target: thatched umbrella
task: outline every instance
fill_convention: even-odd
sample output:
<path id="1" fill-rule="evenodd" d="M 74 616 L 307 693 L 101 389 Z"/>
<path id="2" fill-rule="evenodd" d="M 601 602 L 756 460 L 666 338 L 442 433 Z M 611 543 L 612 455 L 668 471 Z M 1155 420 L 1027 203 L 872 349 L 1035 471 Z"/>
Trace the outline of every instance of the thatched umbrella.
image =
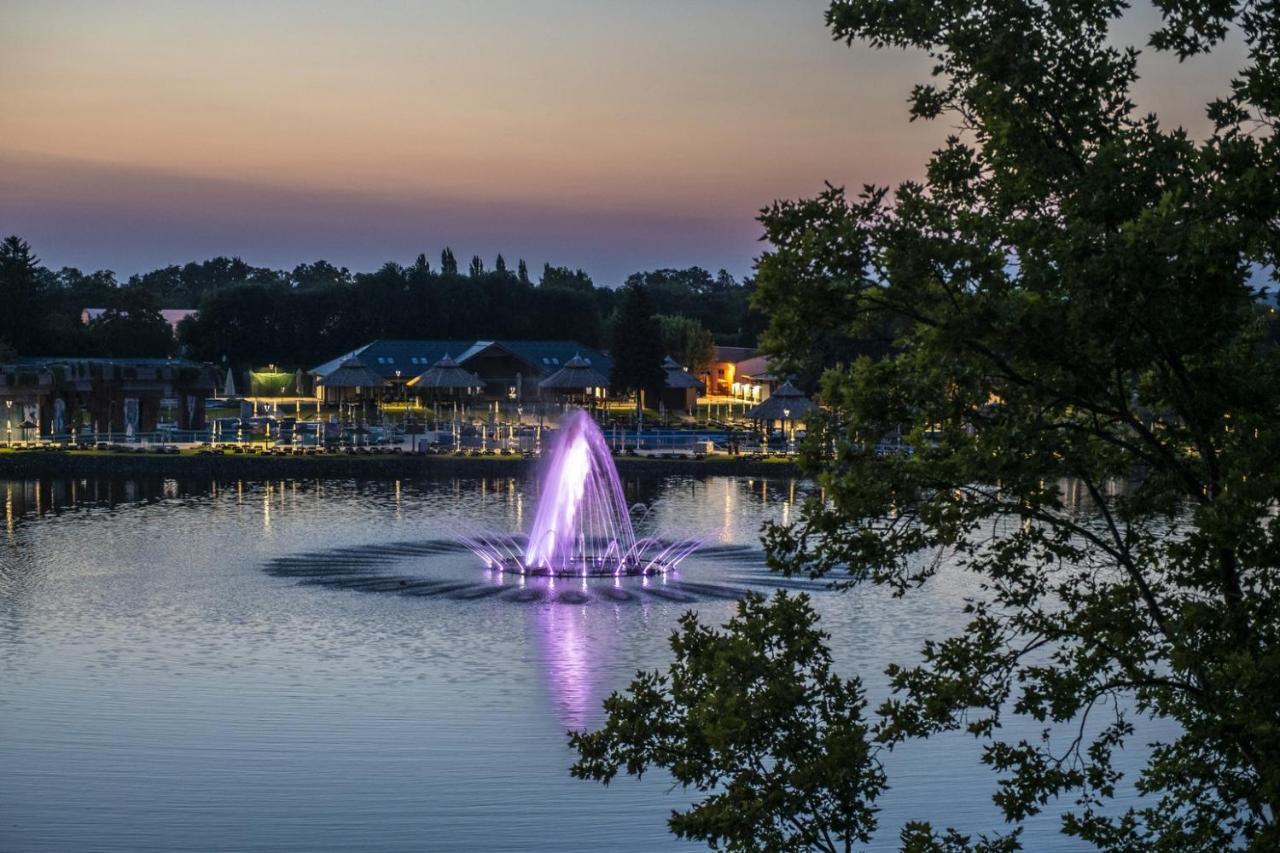
<path id="1" fill-rule="evenodd" d="M 540 392 L 547 392 L 567 398 L 579 397 L 590 398 L 594 396 L 594 389 L 608 387 L 608 379 L 592 366 L 590 360 L 576 354 L 558 370 L 539 383 Z"/>
<path id="2" fill-rule="evenodd" d="M 814 403 L 788 380 L 772 393 L 770 397 L 747 412 L 745 417 L 756 422 L 763 422 L 767 427 L 775 421 L 795 421 L 814 407 Z"/>
<path id="3" fill-rule="evenodd" d="M 420 392 L 430 392 L 434 395 L 444 392 L 448 395 L 469 393 L 484 386 L 484 382 L 476 375 L 459 366 L 449 355 L 445 355 L 425 371 L 412 379 L 407 384 Z"/>
<path id="4" fill-rule="evenodd" d="M 438 426 L 439 410 L 434 404 L 442 398 L 453 400 L 454 408 L 453 418 L 456 418 L 458 399 L 484 388 L 484 382 L 480 377 L 464 369 L 447 354 L 425 371 L 412 379 L 407 384 L 417 392 L 424 393 L 433 400 L 433 417 Z"/>
<path id="5" fill-rule="evenodd" d="M 355 358 L 345 362 L 338 368 L 327 375 L 318 379 L 317 383 L 325 389 L 334 389 L 338 391 L 340 408 L 344 401 L 347 391 L 351 389 L 356 397 L 363 398 L 366 390 L 372 394 L 380 393 L 386 385 L 386 381 L 377 373 Z"/>

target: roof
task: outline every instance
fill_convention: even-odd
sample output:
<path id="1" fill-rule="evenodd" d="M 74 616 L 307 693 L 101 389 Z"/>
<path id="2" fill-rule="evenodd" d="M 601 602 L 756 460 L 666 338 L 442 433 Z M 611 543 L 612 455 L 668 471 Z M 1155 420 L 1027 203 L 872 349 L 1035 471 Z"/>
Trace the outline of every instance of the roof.
<path id="1" fill-rule="evenodd" d="M 477 376 L 461 367 L 447 354 L 425 371 L 409 381 L 409 385 L 419 389 L 461 389 L 484 388 L 484 382 Z"/>
<path id="2" fill-rule="evenodd" d="M 612 360 L 604 353 L 572 340 L 565 339 L 549 340 L 517 340 L 507 339 L 477 341 L 457 358 L 458 363 L 464 365 L 481 354 L 496 351 L 507 354 L 529 365 L 534 375 L 546 377 L 556 372 L 576 356 L 581 356 L 589 361 L 593 367 L 606 376 L 611 372 Z"/>
<path id="3" fill-rule="evenodd" d="M 671 356 L 667 356 L 663 363 L 663 367 L 666 372 L 666 379 L 665 384 L 667 388 L 695 388 L 701 390 L 705 388 L 704 384 L 691 375 L 677 362 Z"/>
<path id="4" fill-rule="evenodd" d="M 716 346 L 715 351 L 714 360 L 718 362 L 732 362 L 736 363 L 750 358 L 756 355 L 757 349 L 750 347 L 724 346 Z"/>
<path id="5" fill-rule="evenodd" d="M 769 358 L 763 355 L 757 355 L 739 362 L 736 365 L 736 374 L 762 378 L 767 375 Z"/>
<path id="6" fill-rule="evenodd" d="M 420 374 L 447 354 L 461 352 L 473 344 L 470 340 L 377 339 L 309 370 L 310 375 L 325 376 L 341 367 L 343 363 L 352 359 L 358 359 L 386 380 L 411 378 Z"/>
<path id="7" fill-rule="evenodd" d="M 589 359 L 576 354 L 559 369 L 539 383 L 539 389 L 556 390 L 583 390 L 608 386 L 608 379 L 595 368 Z"/>
<path id="8" fill-rule="evenodd" d="M 752 420 L 764 421 L 781 420 L 788 418 L 796 419 L 815 406 L 805 395 L 788 380 L 775 390 L 769 398 L 747 412 L 745 417 Z"/>
<path id="9" fill-rule="evenodd" d="M 97 373 L 88 369 L 93 366 L 117 368 L 123 370 L 142 369 L 156 373 L 144 373 L 142 381 L 170 380 L 176 376 L 171 372 L 159 372 L 164 368 L 196 371 L 193 377 L 182 377 L 184 383 L 194 388 L 215 388 L 217 381 L 216 372 L 212 365 L 197 362 L 183 358 L 114 358 L 67 356 L 22 356 L 0 364 L 0 369 L 44 372 L 60 366 L 67 368 L 69 377 L 78 381 L 87 380 Z"/>
<path id="10" fill-rule="evenodd" d="M 185 358 L 162 358 L 152 357 L 118 358 L 74 356 L 21 356 L 4 363 L 16 365 L 36 367 L 72 363 L 98 364 L 120 366 L 159 366 L 200 367 L 204 365 Z"/>
<path id="11" fill-rule="evenodd" d="M 376 372 L 370 369 L 357 359 L 351 359 L 344 363 L 337 369 L 318 379 L 319 384 L 328 388 L 379 388 L 386 384 L 384 379 Z"/>
<path id="12" fill-rule="evenodd" d="M 531 366 L 531 376 L 545 376 L 555 372 L 576 354 L 580 353 L 591 360 L 594 366 L 608 376 L 612 363 L 606 355 L 572 340 L 483 340 L 377 339 L 308 370 L 314 376 L 324 376 L 338 369 L 344 362 L 357 358 L 385 379 L 407 379 L 419 375 L 447 355 L 452 355 L 459 366 L 464 366 L 472 358 L 495 347 Z"/>

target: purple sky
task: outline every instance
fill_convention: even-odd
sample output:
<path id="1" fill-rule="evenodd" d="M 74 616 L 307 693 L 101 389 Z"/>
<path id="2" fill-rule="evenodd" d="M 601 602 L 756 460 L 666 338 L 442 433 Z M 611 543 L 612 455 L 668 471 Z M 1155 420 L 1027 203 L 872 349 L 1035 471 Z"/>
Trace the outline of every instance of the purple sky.
<path id="1" fill-rule="evenodd" d="M 0 71 L 7 102 L 0 114 L 0 231 L 26 237 L 48 265 L 133 272 L 223 254 L 278 268 L 321 258 L 361 271 L 451 246 L 458 256 L 526 258 L 535 271 L 546 261 L 585 268 L 600 284 L 616 284 L 635 270 L 695 264 L 743 275 L 760 249 L 756 211 L 774 199 L 815 194 L 825 180 L 855 186 L 918 177 L 928 152 L 949 130 L 947 122 L 908 124 L 904 102 L 911 85 L 926 78 L 928 62 L 918 55 L 835 44 L 823 29 L 821 0 L 646 0 L 516 0 L 350 3 L 335 0 L 215 3 L 126 0 L 68 3 L 8 2 L 0 35 Z M 1144 58 L 1138 101 L 1170 123 L 1202 126 L 1202 103 L 1221 88 L 1236 58 L 1229 53 L 1181 66 L 1165 58 Z M 1152 14 L 1144 7 L 1126 21 L 1118 37 L 1141 41 Z"/>

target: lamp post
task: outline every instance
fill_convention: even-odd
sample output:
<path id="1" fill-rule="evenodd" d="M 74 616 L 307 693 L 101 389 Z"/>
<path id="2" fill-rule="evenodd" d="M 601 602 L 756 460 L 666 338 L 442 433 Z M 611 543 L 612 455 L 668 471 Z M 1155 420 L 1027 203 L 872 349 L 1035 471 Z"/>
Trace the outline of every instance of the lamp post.
<path id="1" fill-rule="evenodd" d="M 791 439 L 790 418 L 791 412 L 789 408 L 784 408 L 784 441 L 786 442 L 786 446 L 788 453 L 792 450 L 791 445 L 792 437 Z"/>
<path id="2" fill-rule="evenodd" d="M 6 425 L 7 433 L 7 443 L 10 448 L 12 445 L 12 415 L 13 399 L 6 399 L 7 419 Z"/>

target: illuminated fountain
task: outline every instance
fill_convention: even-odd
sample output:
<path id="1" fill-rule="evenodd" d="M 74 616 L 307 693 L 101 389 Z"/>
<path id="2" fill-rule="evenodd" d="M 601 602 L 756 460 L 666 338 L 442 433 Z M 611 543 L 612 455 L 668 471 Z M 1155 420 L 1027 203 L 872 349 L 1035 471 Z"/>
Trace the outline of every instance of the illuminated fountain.
<path id="1" fill-rule="evenodd" d="M 526 575 L 559 576 L 641 576 L 668 572 L 699 546 L 700 540 L 687 539 L 668 541 L 649 536 L 637 538 L 619 478 L 602 432 L 587 412 L 575 409 L 564 417 L 557 439 L 545 462 L 544 475 L 531 530 L 527 536 L 481 533 L 463 538 L 468 547 L 491 568 Z"/>

